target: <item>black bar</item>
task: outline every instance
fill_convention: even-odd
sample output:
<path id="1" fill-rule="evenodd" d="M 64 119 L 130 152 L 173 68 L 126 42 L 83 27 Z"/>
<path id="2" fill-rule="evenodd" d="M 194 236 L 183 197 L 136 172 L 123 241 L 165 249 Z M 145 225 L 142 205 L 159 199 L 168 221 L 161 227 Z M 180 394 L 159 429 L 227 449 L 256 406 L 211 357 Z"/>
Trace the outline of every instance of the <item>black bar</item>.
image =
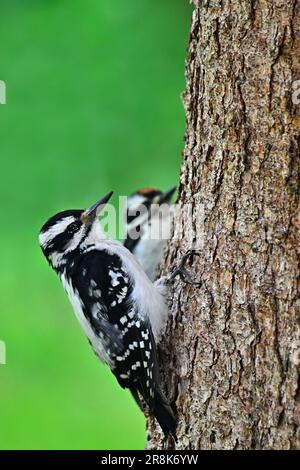
<path id="1" fill-rule="evenodd" d="M 208 465 L 212 466 L 216 465 L 221 469 L 226 465 L 232 465 L 237 464 L 239 469 L 250 468 L 253 470 L 253 464 L 260 464 L 265 465 L 267 469 L 272 465 L 278 465 L 282 464 L 284 468 L 299 461 L 299 455 L 297 451 L 207 451 L 180 450 L 164 451 L 159 450 L 143 451 L 117 451 L 113 450 L 77 451 L 15 451 L 0 451 L 0 467 L 4 469 L 8 468 L 8 464 L 25 464 L 28 462 L 51 465 L 64 463 L 69 464 L 73 462 L 77 465 L 82 463 L 86 467 L 91 464 L 96 465 L 96 468 L 120 465 L 127 468 L 137 468 L 142 465 L 154 465 L 169 466 L 186 465 L 194 467 Z"/>

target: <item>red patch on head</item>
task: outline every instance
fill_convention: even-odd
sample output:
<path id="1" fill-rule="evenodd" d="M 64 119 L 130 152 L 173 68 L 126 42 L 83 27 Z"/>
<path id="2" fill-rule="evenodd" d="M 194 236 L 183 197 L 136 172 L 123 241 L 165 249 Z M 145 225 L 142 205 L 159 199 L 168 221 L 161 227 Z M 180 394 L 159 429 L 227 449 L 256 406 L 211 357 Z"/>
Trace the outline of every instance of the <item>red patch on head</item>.
<path id="1" fill-rule="evenodd" d="M 140 194 L 145 195 L 146 195 L 150 193 L 158 192 L 160 191 L 154 188 L 146 187 L 147 188 L 143 188 L 138 191 Z"/>

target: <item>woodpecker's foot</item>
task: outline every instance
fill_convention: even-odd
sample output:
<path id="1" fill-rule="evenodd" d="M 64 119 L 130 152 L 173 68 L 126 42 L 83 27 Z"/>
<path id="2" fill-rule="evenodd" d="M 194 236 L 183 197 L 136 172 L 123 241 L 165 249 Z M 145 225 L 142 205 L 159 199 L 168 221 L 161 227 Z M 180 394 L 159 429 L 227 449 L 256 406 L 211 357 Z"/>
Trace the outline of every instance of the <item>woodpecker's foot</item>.
<path id="1" fill-rule="evenodd" d="M 201 255 L 196 251 L 194 250 L 189 250 L 183 257 L 179 265 L 171 274 L 167 282 L 171 282 L 176 278 L 174 277 L 179 276 L 182 282 L 192 285 L 196 286 L 200 286 L 202 284 L 199 282 L 194 281 L 190 274 L 185 268 L 186 262 L 189 260 L 193 261 L 194 257 L 199 256 Z"/>

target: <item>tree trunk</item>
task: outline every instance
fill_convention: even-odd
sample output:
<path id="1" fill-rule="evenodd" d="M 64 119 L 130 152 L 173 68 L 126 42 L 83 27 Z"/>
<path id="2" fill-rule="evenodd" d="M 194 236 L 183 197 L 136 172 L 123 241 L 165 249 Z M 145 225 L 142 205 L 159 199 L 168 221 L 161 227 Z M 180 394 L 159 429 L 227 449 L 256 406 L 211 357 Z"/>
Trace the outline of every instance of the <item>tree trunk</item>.
<path id="1" fill-rule="evenodd" d="M 300 301 L 299 294 L 300 208 L 299 196 L 300 174 L 300 106 L 295 99 L 295 81 L 300 79 L 300 0 L 195 0 L 186 69 L 187 87 L 184 97 L 187 125 L 179 191 L 180 212 L 176 217 L 173 238 L 170 243 L 163 272 L 170 271 L 189 248 L 197 248 L 202 256 L 194 259 L 189 271 L 202 283 L 200 287 L 187 286 L 177 279 L 170 292 L 171 313 L 168 330 L 160 355 L 166 392 L 178 417 L 178 449 L 300 449 Z M 174 444 L 170 439 L 166 442 L 154 420 L 148 422 L 148 448 L 172 449 Z"/>

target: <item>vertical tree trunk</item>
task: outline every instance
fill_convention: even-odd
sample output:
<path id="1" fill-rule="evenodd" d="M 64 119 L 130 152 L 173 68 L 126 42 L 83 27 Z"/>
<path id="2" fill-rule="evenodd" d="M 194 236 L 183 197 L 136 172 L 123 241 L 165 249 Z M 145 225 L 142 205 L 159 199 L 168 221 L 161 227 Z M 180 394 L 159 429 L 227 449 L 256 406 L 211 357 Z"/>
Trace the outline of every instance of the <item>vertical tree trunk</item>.
<path id="1" fill-rule="evenodd" d="M 300 0 L 195 0 L 186 69 L 187 87 L 184 97 L 187 123 L 179 192 L 182 214 L 176 217 L 174 235 L 169 247 L 163 271 L 170 270 L 179 260 L 181 255 L 193 246 L 199 249 L 201 257 L 194 260 L 190 272 L 203 283 L 198 289 L 176 281 L 170 294 L 171 314 L 168 333 L 160 354 L 167 391 L 178 417 L 178 449 L 294 449 L 300 447 L 300 334 L 299 262 L 300 240 L 300 104 L 292 104 L 293 83 L 300 78 Z M 148 448 L 172 448 L 173 443 L 164 441 L 158 427 L 150 419 Z"/>

